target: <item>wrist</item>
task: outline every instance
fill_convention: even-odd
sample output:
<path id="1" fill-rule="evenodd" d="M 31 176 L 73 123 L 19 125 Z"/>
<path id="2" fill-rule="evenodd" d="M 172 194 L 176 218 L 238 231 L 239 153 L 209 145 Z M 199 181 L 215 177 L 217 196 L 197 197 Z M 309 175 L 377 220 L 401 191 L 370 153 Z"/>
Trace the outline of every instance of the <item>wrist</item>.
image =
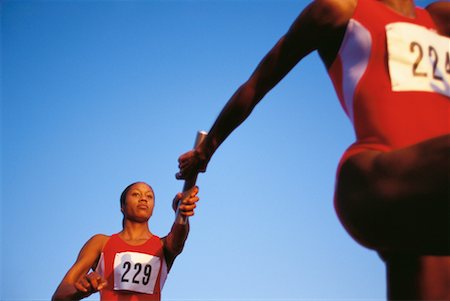
<path id="1" fill-rule="evenodd" d="M 199 160 L 200 161 L 202 166 L 200 167 L 205 170 L 208 163 L 214 152 L 214 148 L 211 141 L 209 141 L 207 137 L 204 142 L 197 147 L 194 151 L 196 156 Z"/>

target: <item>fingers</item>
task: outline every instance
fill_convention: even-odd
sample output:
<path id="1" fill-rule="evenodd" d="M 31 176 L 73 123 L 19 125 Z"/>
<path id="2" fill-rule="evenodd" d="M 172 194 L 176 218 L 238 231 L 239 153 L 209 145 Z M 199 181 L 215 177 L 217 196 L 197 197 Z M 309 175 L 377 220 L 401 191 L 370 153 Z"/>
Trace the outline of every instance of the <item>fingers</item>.
<path id="1" fill-rule="evenodd" d="M 179 170 L 184 169 L 189 166 L 195 153 L 193 152 L 195 151 L 190 151 L 180 156 L 178 160 L 179 165 L 177 166 L 181 169 Z"/>
<path id="2" fill-rule="evenodd" d="M 198 194 L 199 190 L 198 186 L 195 186 L 193 187 L 187 191 L 188 198 L 189 197 L 194 197 Z"/>
<path id="3" fill-rule="evenodd" d="M 193 150 L 191 150 L 183 154 L 178 158 L 178 161 L 181 165 L 181 162 L 185 161 L 187 158 L 192 157 L 193 153 L 194 153 Z"/>
<path id="4" fill-rule="evenodd" d="M 190 191 L 189 189 L 188 194 L 183 200 L 182 198 L 181 203 L 179 207 L 180 211 L 181 214 L 185 216 L 190 216 L 194 215 L 194 210 L 197 206 L 196 204 L 199 200 L 199 196 L 198 198 L 197 194 L 199 190 L 197 186 L 195 186 Z"/>
<path id="5" fill-rule="evenodd" d="M 92 273 L 82 276 L 74 285 L 77 290 L 87 294 L 91 294 L 98 291 L 102 289 L 107 285 L 107 281 L 97 273 L 96 272 L 92 272 Z"/>
<path id="6" fill-rule="evenodd" d="M 176 178 L 179 179 L 187 179 L 191 177 L 192 177 L 193 174 L 195 174 L 195 170 L 194 163 L 190 163 L 193 161 L 187 161 L 182 164 L 180 162 L 179 167 L 180 171 L 177 173 L 176 174 Z"/>
<path id="7" fill-rule="evenodd" d="M 177 173 L 176 172 L 175 176 L 177 180 L 182 180 L 186 178 L 184 173 L 181 171 Z"/>
<path id="8" fill-rule="evenodd" d="M 205 172 L 207 163 L 204 158 L 200 154 L 200 153 L 195 150 L 192 150 L 184 154 L 179 157 L 178 162 L 179 172 L 175 175 L 177 179 L 181 180 L 183 179 L 187 179 L 191 177 L 200 172 Z"/>
<path id="9" fill-rule="evenodd" d="M 76 290 L 80 291 L 84 293 L 88 293 L 91 289 L 90 283 L 83 277 L 77 281 L 74 285 L 76 289 Z"/>
<path id="10" fill-rule="evenodd" d="M 98 282 L 97 290 L 101 290 L 106 287 L 107 283 L 106 279 L 105 279 L 101 277 L 101 279 L 99 283 Z"/>
<path id="11" fill-rule="evenodd" d="M 184 206 L 180 206 L 180 214 L 184 216 L 193 216 L 195 214 L 194 210 L 196 207 L 196 205 L 188 205 L 190 206 L 185 205 Z"/>

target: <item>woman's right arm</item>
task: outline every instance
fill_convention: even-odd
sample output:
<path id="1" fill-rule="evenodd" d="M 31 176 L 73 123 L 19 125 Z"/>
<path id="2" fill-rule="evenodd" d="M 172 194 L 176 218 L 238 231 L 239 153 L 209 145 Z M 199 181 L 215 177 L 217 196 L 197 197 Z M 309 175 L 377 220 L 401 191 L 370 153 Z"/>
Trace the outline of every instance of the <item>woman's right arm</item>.
<path id="1" fill-rule="evenodd" d="M 98 273 L 94 272 L 88 273 L 91 268 L 97 264 L 102 250 L 105 243 L 109 237 L 105 235 L 98 234 L 92 237 L 82 248 L 75 263 L 69 270 L 57 288 L 52 298 L 52 301 L 63 300 L 79 300 L 87 297 L 103 288 L 106 284 L 106 280 L 101 277 Z"/>
<path id="2" fill-rule="evenodd" d="M 217 118 L 204 141 L 195 149 L 184 154 L 179 159 L 179 171 L 176 176 L 179 179 L 186 179 L 199 172 L 204 172 L 209 161 L 216 150 L 222 143 L 240 124 L 244 122 L 264 96 L 284 78 L 296 64 L 313 51 L 319 50 L 323 59 L 323 54 L 333 53 L 329 48 L 327 41 L 341 35 L 342 31 L 353 13 L 356 5 L 356 0 L 316 0 L 306 7 L 294 22 L 288 31 L 265 56 L 258 65 L 248 80 L 239 87 L 226 104 Z"/>

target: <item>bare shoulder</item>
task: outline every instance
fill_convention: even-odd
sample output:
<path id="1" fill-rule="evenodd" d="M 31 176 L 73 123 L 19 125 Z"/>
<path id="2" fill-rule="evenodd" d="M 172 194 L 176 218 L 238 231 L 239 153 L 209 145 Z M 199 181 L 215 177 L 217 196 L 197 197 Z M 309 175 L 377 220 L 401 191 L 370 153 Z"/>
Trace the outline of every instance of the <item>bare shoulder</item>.
<path id="1" fill-rule="evenodd" d="M 337 31 L 346 27 L 348 22 L 353 15 L 358 0 L 315 0 L 310 3 L 301 13 L 290 28 L 289 33 L 290 35 L 295 37 L 299 36 L 306 37 L 313 40 L 335 35 Z"/>
<path id="2" fill-rule="evenodd" d="M 107 241 L 111 237 L 103 234 L 96 234 L 89 239 L 84 245 L 81 250 L 78 257 L 77 262 L 82 263 L 80 264 L 85 265 L 88 267 L 94 266 L 100 257 L 102 251 Z"/>
<path id="3" fill-rule="evenodd" d="M 291 28 L 289 33 L 293 37 L 292 41 L 306 41 L 310 42 L 310 50 L 318 50 L 320 55 L 326 66 L 329 67 L 334 60 L 341 44 L 348 22 L 352 17 L 357 6 L 358 0 L 315 0 L 309 4 L 297 19 Z"/>
<path id="4" fill-rule="evenodd" d="M 82 247 L 74 264 L 69 270 L 63 280 L 69 283 L 74 283 L 82 275 L 87 273 L 91 269 L 95 269 L 102 252 L 104 246 L 110 237 L 106 235 L 100 234 L 96 234 L 89 239 Z"/>
<path id="5" fill-rule="evenodd" d="M 92 241 L 94 243 L 102 243 L 107 241 L 110 237 L 109 235 L 101 234 L 95 234 L 95 235 L 91 237 L 89 241 Z"/>
<path id="6" fill-rule="evenodd" d="M 108 240 L 109 240 L 110 236 L 102 234 L 97 234 L 93 236 L 86 242 L 86 243 L 83 248 L 85 248 L 93 250 L 97 250 L 97 251 L 101 252 L 104 246 Z"/>
<path id="7" fill-rule="evenodd" d="M 428 10 L 446 10 L 447 12 L 448 13 L 450 9 L 450 2 L 448 1 L 437 1 L 430 4 L 425 8 Z"/>
<path id="8" fill-rule="evenodd" d="M 450 18 L 450 2 L 448 1 L 437 1 L 430 4 L 426 7 L 426 11 L 427 10 L 438 27 L 440 33 L 447 36 L 450 36 L 450 22 L 448 21 Z"/>
<path id="9" fill-rule="evenodd" d="M 356 7 L 358 0 L 315 0 L 310 4 L 311 13 L 314 18 L 316 22 L 323 24 L 328 24 L 334 26 L 341 26 L 347 23 L 352 16 Z"/>

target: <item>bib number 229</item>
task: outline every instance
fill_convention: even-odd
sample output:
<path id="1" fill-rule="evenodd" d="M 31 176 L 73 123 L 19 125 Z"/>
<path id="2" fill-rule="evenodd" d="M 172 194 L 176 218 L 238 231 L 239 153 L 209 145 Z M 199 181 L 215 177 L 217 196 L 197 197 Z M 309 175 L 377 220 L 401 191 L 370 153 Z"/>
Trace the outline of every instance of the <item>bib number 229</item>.
<path id="1" fill-rule="evenodd" d="M 135 263 L 133 269 L 130 274 L 130 270 L 132 269 L 132 263 L 126 260 L 123 264 L 124 273 L 121 278 L 122 283 L 123 282 L 131 282 L 136 284 L 140 284 L 141 283 L 145 285 L 148 285 L 150 278 L 152 268 L 150 264 L 145 264 L 144 268 L 141 263 Z"/>
<path id="2" fill-rule="evenodd" d="M 114 265 L 114 290 L 123 290 L 149 294 L 153 294 L 162 262 L 161 263 L 161 258 L 147 254 L 136 252 L 123 252 L 115 254 Z"/>

